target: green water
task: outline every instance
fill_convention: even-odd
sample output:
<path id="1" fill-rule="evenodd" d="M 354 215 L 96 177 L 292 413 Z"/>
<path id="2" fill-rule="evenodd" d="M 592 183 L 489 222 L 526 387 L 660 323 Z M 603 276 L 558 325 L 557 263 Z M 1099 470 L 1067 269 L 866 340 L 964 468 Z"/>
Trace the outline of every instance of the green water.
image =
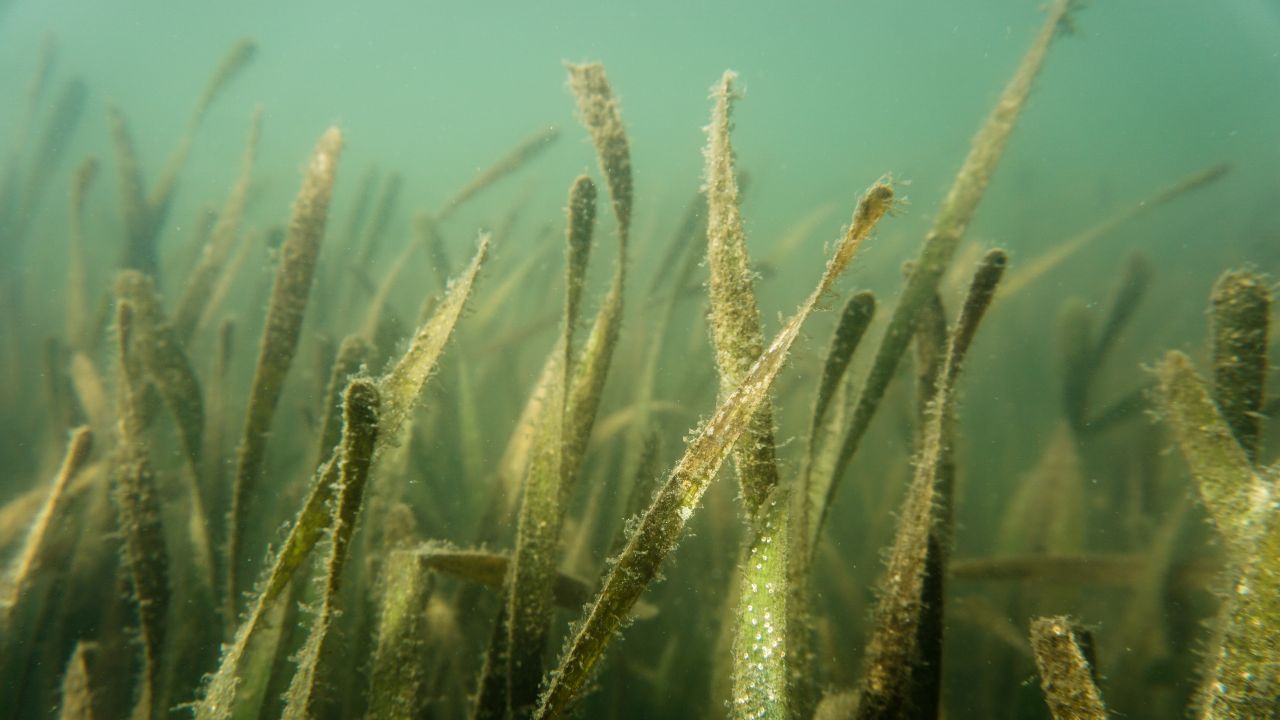
<path id="1" fill-rule="evenodd" d="M 667 328 L 659 324 L 684 254 L 666 255 L 702 183 L 711 87 L 727 68 L 739 73 L 732 139 L 744 187 L 742 212 L 766 343 L 814 286 L 862 191 L 883 177 L 900 199 L 822 306 L 838 310 L 855 288 L 875 291 L 880 308 L 849 373 L 851 404 L 903 286 L 903 263 L 916 257 L 975 136 L 1044 20 L 1041 3 L 734 3 L 663 0 L 641 4 L 181 3 L 0 1 L 0 291 L 0 558 L 12 571 L 75 424 L 92 425 L 95 448 L 54 528 L 17 616 L 0 638 L 0 719 L 45 717 L 60 704 L 66 659 L 80 641 L 97 643 L 97 717 L 125 717 L 135 704 L 142 664 L 136 607 L 110 495 L 119 466 L 121 385 L 114 276 L 128 264 L 120 152 L 112 143 L 108 107 L 128 121 L 146 189 L 154 188 L 212 70 L 242 37 L 257 44 L 253 58 L 214 99 L 196 132 L 155 240 L 162 309 L 173 314 L 202 249 L 201 226 L 220 209 L 237 177 L 251 115 L 262 109 L 261 141 L 222 293 L 182 349 L 203 396 L 205 453 L 196 471 L 186 464 L 173 419 L 152 395 L 144 442 L 155 468 L 176 607 L 168 609 L 164 705 L 192 702 L 234 625 L 197 589 L 188 530 L 191 482 L 205 490 L 219 579 L 226 508 L 280 242 L 312 147 L 329 126 L 344 133 L 331 210 L 300 341 L 274 417 L 237 567 L 251 580 L 300 507 L 315 467 L 332 355 L 344 336 L 364 332 L 379 286 L 395 270 L 367 372 L 376 376 L 404 349 L 427 301 L 464 268 L 481 232 L 494 233 L 490 259 L 415 413 L 411 440 L 378 468 L 342 598 L 340 662 L 329 662 L 320 717 L 363 717 L 368 702 L 383 534 L 394 502 L 414 520 L 409 545 L 432 540 L 506 553 L 515 545 L 516 516 L 490 514 L 506 495 L 495 477 L 554 338 L 562 302 L 565 192 L 579 173 L 596 178 L 601 198 L 578 343 L 603 299 L 617 252 L 604 178 L 566 82 L 565 63 L 602 62 L 621 105 L 636 187 L 622 333 L 562 533 L 557 566 L 595 591 L 616 541 L 646 435 L 660 440 L 650 477 L 676 465 L 692 432 L 717 406 L 717 368 L 707 329 L 706 262 L 694 265 Z M 946 717 L 1048 718 L 1025 636 L 1032 616 L 1072 614 L 1094 630 L 1101 691 L 1115 713 L 1132 718 L 1185 716 L 1205 678 L 1226 553 L 1207 524 L 1172 434 L 1157 416 L 1151 368 L 1168 350 L 1182 350 L 1210 374 L 1208 295 L 1224 270 L 1251 268 L 1272 283 L 1280 261 L 1280 7 L 1268 1 L 1087 3 L 1056 40 L 939 294 L 951 318 L 982 249 L 1007 249 L 1010 282 L 1053 250 L 1207 168 L 1228 167 L 1217 179 L 1121 222 L 991 307 L 959 383 L 952 560 L 1040 557 L 1039 569 L 1016 579 L 957 578 L 946 587 L 942 704 Z M 744 525 L 732 462 L 726 462 L 645 603 L 657 610 L 615 639 L 578 711 L 583 717 L 717 717 L 729 714 L 729 623 Z M 913 355 L 909 351 L 839 489 L 812 568 L 812 653 L 799 707 L 858 685 L 886 550 L 911 473 L 917 420 Z M 499 594 L 441 573 L 424 597 L 423 717 L 468 717 Z M 1066 429 L 1066 319 L 1074 311 L 1100 329 L 1135 257 L 1150 272 L 1139 302 L 1090 378 L 1089 415 L 1130 396 L 1133 411 L 1104 430 Z M 772 394 L 781 478 L 789 484 L 804 467 L 812 405 L 835 313 L 819 313 L 806 325 Z M 414 249 L 426 218 L 522 139 L 553 125 L 559 137 L 437 224 L 437 253 Z M 84 305 L 75 308 L 70 190 L 77 166 L 91 156 L 99 162 L 83 210 Z M 275 717 L 311 616 L 291 614 L 262 710 L 236 717 Z M 32 164 L 58 98 L 76 77 L 87 90 L 81 112 L 53 132 L 42 185 Z M 1276 461 L 1275 394 L 1265 394 L 1259 469 Z M 395 175 L 401 186 L 376 246 L 368 245 L 374 208 Z M 544 665 L 554 668 L 577 605 L 553 617 Z M 639 406 L 650 347 L 658 347 L 648 424 Z M 1057 577 L 1043 568 L 1067 556 L 1095 569 Z M 48 84 L 32 103 L 33 76 L 51 47 Z M 218 380 L 219 326 L 230 319 L 225 371 Z M 300 584 L 293 600 L 318 604 L 317 585 Z M 353 223 L 363 190 L 372 189 L 365 224 Z M 703 231 L 690 238 L 694 263 L 706 253 Z"/>

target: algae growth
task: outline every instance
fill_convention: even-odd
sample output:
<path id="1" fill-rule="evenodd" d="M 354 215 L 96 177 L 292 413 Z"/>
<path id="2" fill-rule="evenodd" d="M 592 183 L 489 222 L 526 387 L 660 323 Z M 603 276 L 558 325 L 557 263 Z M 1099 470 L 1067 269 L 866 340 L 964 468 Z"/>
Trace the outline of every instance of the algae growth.
<path id="1" fill-rule="evenodd" d="M 392 155 L 361 166 L 350 156 L 370 140 L 343 123 L 282 143 L 270 96 L 247 102 L 235 89 L 255 76 L 273 38 L 237 40 L 211 69 L 174 141 L 161 139 L 141 108 L 96 97 L 86 80 L 62 77 L 64 48 L 51 38 L 37 49 L 27 92 L 11 99 L 14 139 L 0 177 L 0 393 L 0 562 L 0 718 L 108 719 L 708 717 L 759 718 L 1280 718 L 1280 532 L 1270 330 L 1274 247 L 1214 260 L 1205 278 L 1162 280 L 1171 262 L 1145 226 L 1167 214 L 1217 221 L 1212 194 L 1231 177 L 1226 160 L 1178 166 L 1152 185 L 1091 203 L 1064 196 L 1054 206 L 1077 221 L 1026 247 L 998 219 L 1031 201 L 998 180 L 1007 164 L 1036 165 L 1019 133 L 1065 78 L 1050 72 L 1094 16 L 1072 0 L 1055 0 L 1017 40 L 1021 56 L 990 81 L 987 112 L 947 111 L 976 133 L 946 161 L 911 171 L 944 191 L 933 208 L 908 203 L 910 183 L 851 154 L 836 161 L 849 181 L 830 197 L 812 199 L 779 243 L 760 238 L 772 167 L 749 124 L 758 102 L 743 85 L 771 81 L 729 71 L 700 80 L 697 117 L 666 119 L 706 131 L 686 178 L 656 173 L 643 129 L 654 113 L 624 103 L 628 81 L 599 62 L 565 63 L 564 78 L 537 89 L 576 114 L 576 127 L 528 120 L 511 150 L 495 143 L 451 186 Z M 217 123 L 234 123 L 238 152 L 218 152 L 226 182 L 214 192 L 191 167 Z M 1189 330 L 1151 310 L 1155 303 L 1206 309 L 1210 320 Z M 870 100 L 868 88 L 822 87 L 819 97 Z M 405 147 L 448 144 L 424 132 Z M 152 176 L 155 148 L 168 145 L 168 158 Z"/>

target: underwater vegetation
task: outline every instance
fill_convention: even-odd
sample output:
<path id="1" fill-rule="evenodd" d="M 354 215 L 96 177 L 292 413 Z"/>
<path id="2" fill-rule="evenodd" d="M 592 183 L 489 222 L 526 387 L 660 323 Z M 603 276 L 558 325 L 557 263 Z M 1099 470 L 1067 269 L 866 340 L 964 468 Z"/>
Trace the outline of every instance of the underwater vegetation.
<path id="1" fill-rule="evenodd" d="M 241 107 L 248 129 L 230 188 L 176 234 L 171 216 L 204 121 L 239 76 L 252 72 L 257 43 L 242 40 L 215 67 L 159 172 L 151 177 L 126 107 L 95 103 L 81 79 L 58 80 L 55 43 L 45 43 L 0 180 L 0 423 L 8 472 L 0 487 L 0 720 L 347 718 L 547 719 L 564 717 L 923 718 L 1280 717 L 1280 477 L 1267 381 L 1272 369 L 1272 280 L 1257 268 L 1218 268 L 1201 347 L 1144 347 L 1138 312 L 1161 265 L 1137 252 L 1118 269 L 1109 301 L 1063 295 L 1037 322 L 1056 327 L 1058 385 L 1044 389 L 1057 429 L 1037 447 L 1020 426 L 1000 430 L 1006 442 L 1040 457 L 1029 469 L 991 448 L 978 468 L 1017 476 L 988 529 L 986 553 L 961 552 L 958 507 L 978 478 L 966 446 L 966 376 L 985 366 L 1007 371 L 1025 340 L 980 333 L 985 319 L 1140 217 L 1196 201 L 1228 168 L 1197 169 L 1023 261 L 970 237 L 970 227 L 1039 83 L 1080 7 L 1056 0 L 975 135 L 894 294 L 856 288 L 864 254 L 907 207 L 894 177 L 866 175 L 821 263 L 784 249 L 762 260 L 749 252 L 749 147 L 735 147 L 734 116 L 743 97 L 735 72 L 712 78 L 700 190 L 666 236 L 637 222 L 640 197 L 621 94 L 599 62 L 565 65 L 579 129 L 541 127 L 409 223 L 411 238 L 395 244 L 409 202 L 398 170 L 348 167 L 340 127 L 316 137 L 289 209 L 264 203 L 259 155 L 265 110 Z M 476 224 L 468 213 L 558 148 L 560 136 L 577 136 L 594 171 L 537 180 L 565 190 L 563 208 L 529 208 L 528 194 L 492 200 L 501 211 Z M 24 255 L 59 245 L 58 323 L 28 322 L 49 295 L 21 270 Z M 793 312 L 770 322 L 760 291 L 780 264 L 806 277 Z M 104 118 L 109 158 L 65 156 L 93 112 Z M 115 169 L 112 221 L 87 214 L 108 165 Z M 1110 368 L 1145 365 L 1138 386 L 1119 389 Z"/>

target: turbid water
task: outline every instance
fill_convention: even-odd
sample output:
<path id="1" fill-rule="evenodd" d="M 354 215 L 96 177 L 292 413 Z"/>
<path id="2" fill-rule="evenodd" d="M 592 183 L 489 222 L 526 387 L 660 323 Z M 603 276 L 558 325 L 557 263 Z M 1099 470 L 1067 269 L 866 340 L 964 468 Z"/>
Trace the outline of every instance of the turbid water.
<path id="1" fill-rule="evenodd" d="M 58 4 L 8 0 L 0 8 L 0 425 L 0 718 L 708 717 L 761 718 L 1260 718 L 1280 716 L 1280 541 L 1272 292 L 1280 256 L 1280 12 L 1272 3 L 1052 2 L 755 5 L 679 2 L 410 7 L 389 3 Z"/>

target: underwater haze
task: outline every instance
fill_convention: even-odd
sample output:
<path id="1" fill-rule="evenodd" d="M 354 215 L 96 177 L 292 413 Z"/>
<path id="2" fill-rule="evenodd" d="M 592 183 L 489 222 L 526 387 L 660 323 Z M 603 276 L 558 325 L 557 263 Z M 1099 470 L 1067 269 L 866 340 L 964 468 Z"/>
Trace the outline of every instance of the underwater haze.
<path id="1" fill-rule="evenodd" d="M 1268 0 L 733 3 L 662 0 L 645 3 L 85 3 L 0 0 L 0 475 L 0 719 L 531 718 L 1280 718 L 1280 446 L 1272 297 L 1280 264 L 1280 7 Z"/>

